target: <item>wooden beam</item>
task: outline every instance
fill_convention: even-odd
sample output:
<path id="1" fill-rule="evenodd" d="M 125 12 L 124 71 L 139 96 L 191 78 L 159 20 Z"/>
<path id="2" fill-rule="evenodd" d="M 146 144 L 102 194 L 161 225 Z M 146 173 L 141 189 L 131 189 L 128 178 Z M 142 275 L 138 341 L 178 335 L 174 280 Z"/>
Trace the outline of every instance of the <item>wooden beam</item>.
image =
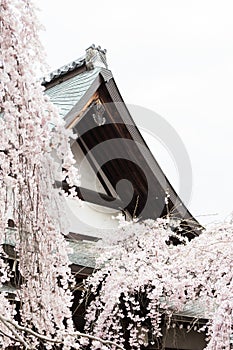
<path id="1" fill-rule="evenodd" d="M 114 197 L 98 192 L 85 188 L 76 186 L 72 186 L 72 188 L 74 188 L 79 199 L 91 203 L 105 207 L 120 210 L 124 210 L 123 203 L 119 198 Z M 71 188 L 64 180 L 62 183 L 62 189 L 66 192 L 68 193 L 70 188 Z M 55 185 L 60 188 L 60 182 L 56 180 Z"/>

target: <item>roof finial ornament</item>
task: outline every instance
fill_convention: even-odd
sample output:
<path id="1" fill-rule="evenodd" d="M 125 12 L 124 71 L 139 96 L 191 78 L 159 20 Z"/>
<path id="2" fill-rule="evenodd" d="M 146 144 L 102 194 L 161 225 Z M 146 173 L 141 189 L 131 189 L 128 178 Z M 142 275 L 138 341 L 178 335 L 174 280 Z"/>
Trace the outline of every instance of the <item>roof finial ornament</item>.
<path id="1" fill-rule="evenodd" d="M 86 55 L 85 60 L 87 69 L 90 70 L 94 69 L 96 67 L 108 68 L 106 58 L 106 49 L 102 49 L 100 46 L 96 47 L 93 43 L 91 46 L 86 49 Z"/>

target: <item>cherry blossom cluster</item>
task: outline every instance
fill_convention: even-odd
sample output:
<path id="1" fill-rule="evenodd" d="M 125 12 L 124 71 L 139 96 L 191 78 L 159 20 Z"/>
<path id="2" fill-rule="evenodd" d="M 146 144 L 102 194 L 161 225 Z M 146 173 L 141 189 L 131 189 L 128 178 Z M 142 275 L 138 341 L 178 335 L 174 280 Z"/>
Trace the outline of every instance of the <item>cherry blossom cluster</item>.
<path id="1" fill-rule="evenodd" d="M 62 223 L 64 215 L 61 204 L 61 193 L 54 187 L 55 179 L 61 179 L 70 174 L 70 183 L 76 174 L 73 166 L 74 162 L 69 142 L 70 131 L 65 130 L 64 123 L 44 92 L 37 75 L 44 73 L 44 54 L 38 36 L 39 26 L 32 3 L 28 0 L 0 0 L 0 122 L 0 232 L 0 242 L 4 243 L 7 224 L 9 219 L 13 220 L 15 224 L 15 245 L 22 285 L 18 294 L 20 309 L 21 326 L 26 327 L 46 337 L 58 337 L 62 340 L 65 333 L 73 332 L 72 317 L 70 309 L 72 298 L 69 286 L 72 280 L 67 253 L 67 248 L 64 236 L 67 227 Z M 7 294 L 1 293 L 0 312 L 0 348 L 5 348 L 9 345 L 19 343 L 30 346 L 35 350 L 40 341 L 31 334 L 25 342 L 17 329 L 13 327 L 16 312 L 13 304 L 8 301 Z M 0 252 L 0 289 L 9 279 L 9 271 L 6 262 L 7 258 L 1 245 Z M 63 349 L 70 349 L 71 340 L 65 339 Z M 54 154 L 58 161 L 54 163 Z M 13 320 L 11 324 L 7 320 Z"/>
<path id="2" fill-rule="evenodd" d="M 198 305 L 199 312 L 196 317 L 206 318 L 206 325 L 197 331 L 205 332 L 207 343 L 206 350 L 232 349 L 233 286 L 233 224 L 229 222 L 207 230 L 191 241 L 179 235 L 179 223 L 174 230 L 174 223 L 169 219 L 164 220 L 160 219 L 156 221 L 133 222 L 115 232 L 113 237 L 109 237 L 104 241 L 100 243 L 101 256 L 98 260 L 97 271 L 87 280 L 86 289 L 94 295 L 94 300 L 90 302 L 86 317 L 86 330 L 96 336 L 115 341 L 129 349 L 140 349 L 142 345 L 158 343 L 162 338 L 161 324 L 169 328 L 174 314 L 184 311 L 188 305 Z M 174 246 L 170 239 L 174 236 L 183 243 Z"/>

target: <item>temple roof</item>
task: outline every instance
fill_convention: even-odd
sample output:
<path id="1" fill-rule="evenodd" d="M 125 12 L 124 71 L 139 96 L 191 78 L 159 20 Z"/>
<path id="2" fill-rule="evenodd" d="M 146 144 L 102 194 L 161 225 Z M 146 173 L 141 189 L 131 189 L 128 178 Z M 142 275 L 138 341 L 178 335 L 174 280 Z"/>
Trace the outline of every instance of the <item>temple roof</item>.
<path id="1" fill-rule="evenodd" d="M 137 127 L 125 104 L 111 72 L 108 68 L 106 57 L 106 51 L 92 45 L 86 51 L 86 55 L 56 70 L 43 79 L 46 93 L 54 104 L 58 107 L 61 117 L 65 119 L 67 128 L 72 128 L 79 136 L 76 143 L 88 154 L 98 146 L 105 143 L 108 147 L 102 149 L 102 151 L 92 156 L 91 162 L 102 168 L 98 174 L 102 185 L 106 188 L 107 196 L 117 197 L 125 203 L 130 197 L 131 202 L 127 207 L 115 209 L 125 210 L 133 217 L 138 215 L 142 219 L 162 217 L 170 213 L 175 217 L 182 220 L 183 230 L 188 237 L 192 238 L 199 234 L 203 228 L 188 210 L 171 185 L 155 159 Z M 127 187 L 125 193 L 117 193 L 117 183 L 122 179 L 126 179 L 132 182 L 134 193 L 133 199 Z M 101 108 L 102 121 L 97 120 L 98 108 Z M 166 209 L 165 204 L 165 195 L 169 192 L 169 202 Z M 113 144 L 116 139 L 121 140 L 116 148 Z M 127 148 L 128 140 L 132 141 L 131 146 Z"/>

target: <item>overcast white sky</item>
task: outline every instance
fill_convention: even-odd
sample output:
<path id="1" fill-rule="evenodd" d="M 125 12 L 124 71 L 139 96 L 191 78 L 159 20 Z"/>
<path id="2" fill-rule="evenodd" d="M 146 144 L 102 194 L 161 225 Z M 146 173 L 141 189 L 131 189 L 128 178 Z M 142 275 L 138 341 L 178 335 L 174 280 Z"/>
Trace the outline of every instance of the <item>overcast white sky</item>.
<path id="1" fill-rule="evenodd" d="M 233 211 L 232 203 L 233 187 L 232 183 L 233 175 L 232 153 L 233 149 L 233 105 L 232 100 L 233 78 L 233 2 L 229 0 L 182 0 L 114 1 L 101 0 L 97 1 L 57 0 L 34 0 L 41 10 L 40 19 L 47 30 L 41 35 L 47 54 L 47 60 L 52 70 L 83 55 L 86 48 L 93 43 L 107 49 L 107 59 L 117 84 L 126 103 L 135 104 L 151 109 L 161 115 L 176 129 L 184 143 L 191 161 L 193 172 L 193 194 L 188 206 L 192 213 L 204 224 L 223 219 Z M 177 173 L 169 155 L 159 150 L 157 157 L 173 185 L 177 188 Z"/>

